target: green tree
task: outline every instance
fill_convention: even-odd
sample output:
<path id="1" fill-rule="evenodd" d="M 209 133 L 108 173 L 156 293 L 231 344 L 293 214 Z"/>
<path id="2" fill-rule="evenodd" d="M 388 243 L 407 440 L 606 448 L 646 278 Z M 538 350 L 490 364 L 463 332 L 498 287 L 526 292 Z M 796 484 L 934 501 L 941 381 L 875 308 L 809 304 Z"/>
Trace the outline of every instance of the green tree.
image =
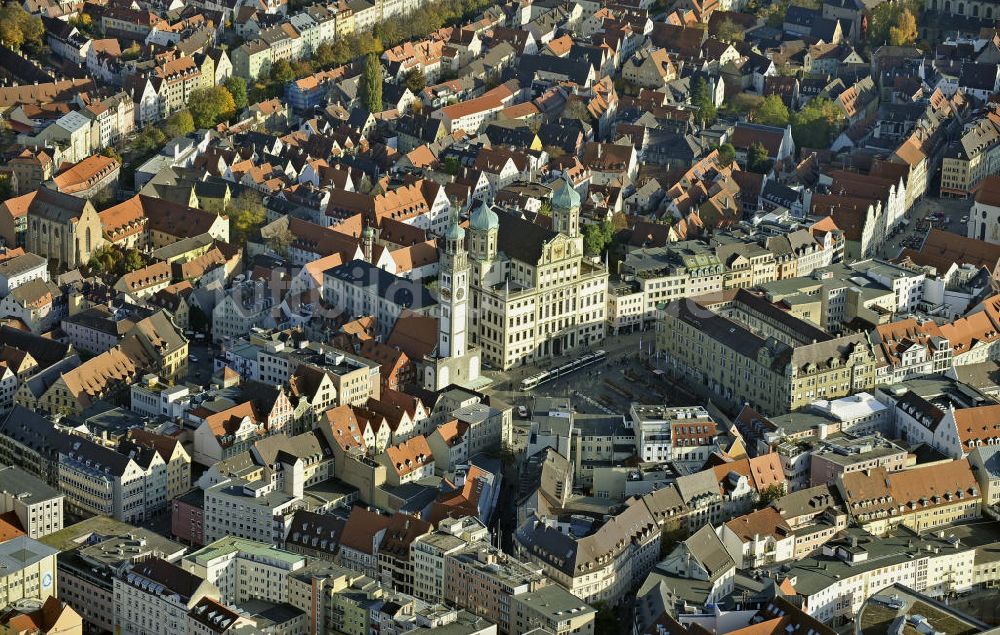
<path id="1" fill-rule="evenodd" d="M 721 164 L 725 167 L 727 167 L 732 164 L 735 159 L 736 153 L 734 146 L 728 142 L 719 147 L 719 159 Z"/>
<path id="2" fill-rule="evenodd" d="M 136 141 L 136 148 L 140 150 L 144 155 L 159 149 L 167 140 L 165 133 L 157 127 L 151 126 L 147 126 L 138 135 Z"/>
<path id="3" fill-rule="evenodd" d="M 757 508 L 762 509 L 768 506 L 775 501 L 785 495 L 784 485 L 775 483 L 775 484 L 770 485 L 760 492 L 757 503 Z"/>
<path id="4" fill-rule="evenodd" d="M 324 42 L 319 44 L 314 52 L 313 58 L 317 67 L 322 69 L 335 65 L 334 48 L 329 42 Z"/>
<path id="5" fill-rule="evenodd" d="M 120 153 L 115 150 L 114 148 L 109 146 L 102 150 L 101 154 L 107 157 L 117 160 L 120 164 L 124 164 L 123 159 Z"/>
<path id="6" fill-rule="evenodd" d="M 770 95 L 765 98 L 756 112 L 755 119 L 758 123 L 765 125 L 783 127 L 787 126 L 789 122 L 789 111 L 783 100 L 777 95 Z"/>
<path id="7" fill-rule="evenodd" d="M 404 79 L 405 85 L 413 94 L 418 94 L 423 90 L 426 85 L 426 77 L 421 67 L 415 67 L 407 71 Z"/>
<path id="8" fill-rule="evenodd" d="M 359 98 L 366 109 L 372 113 L 378 113 L 383 111 L 382 96 L 382 85 L 383 79 L 381 63 L 375 53 L 369 53 L 366 57 L 363 71 L 359 82 L 358 93 Z"/>
<path id="9" fill-rule="evenodd" d="M 585 252 L 590 255 L 599 255 L 603 253 L 607 245 L 609 245 L 613 239 L 615 231 L 614 225 L 611 221 L 607 221 L 599 225 L 593 224 L 585 226 L 583 233 Z"/>
<path id="10" fill-rule="evenodd" d="M 288 228 L 278 230 L 268 237 L 266 241 L 268 246 L 276 253 L 283 257 L 288 257 L 290 248 L 295 239 L 294 235 Z"/>
<path id="11" fill-rule="evenodd" d="M 221 121 L 231 118 L 236 113 L 235 101 L 231 93 L 223 86 L 213 86 L 215 87 L 200 88 L 192 91 L 188 101 L 188 108 L 191 113 L 195 127 L 199 129 L 213 127 Z"/>
<path id="12" fill-rule="evenodd" d="M 918 33 L 916 20 L 912 12 L 908 9 L 904 9 L 902 12 L 896 25 L 890 27 L 889 32 L 889 42 L 894 46 L 904 46 L 913 44 L 916 41 Z"/>
<path id="13" fill-rule="evenodd" d="M 698 113 L 703 125 L 706 126 L 711 125 L 715 120 L 717 116 L 717 109 L 711 96 L 709 85 L 705 78 L 699 75 L 694 78 L 690 85 L 691 103 L 698 109 Z"/>
<path id="14" fill-rule="evenodd" d="M 207 332 L 210 326 L 210 322 L 207 315 L 205 313 L 199 306 L 192 306 L 189 311 L 188 320 L 188 325 L 191 330 L 198 332 Z"/>
<path id="15" fill-rule="evenodd" d="M 552 213 L 552 205 L 550 200 L 546 199 L 541 201 L 539 209 L 537 214 L 544 216 L 551 217 Z"/>
<path id="16" fill-rule="evenodd" d="M 580 121 L 589 123 L 592 118 L 586 103 L 580 98 L 575 98 L 567 101 L 561 116 L 568 119 L 575 119 Z"/>
<path id="17" fill-rule="evenodd" d="M 280 59 L 271 65 L 270 72 L 270 78 L 271 80 L 280 84 L 285 84 L 296 79 L 294 71 L 289 61 L 284 59 Z"/>
<path id="18" fill-rule="evenodd" d="M 730 43 L 740 42 L 744 40 L 744 31 L 742 27 L 729 18 L 725 18 L 719 24 L 716 31 L 716 37 L 720 40 Z"/>
<path id="19" fill-rule="evenodd" d="M 143 268 L 145 266 L 145 262 L 140 252 L 135 249 L 128 249 L 125 253 L 121 261 L 122 274 L 127 273 Z"/>
<path id="20" fill-rule="evenodd" d="M 229 77 L 225 82 L 225 87 L 229 92 L 233 100 L 236 112 L 241 112 L 247 108 L 248 102 L 247 81 L 243 78 L 235 75 Z"/>
<path id="21" fill-rule="evenodd" d="M 833 101 L 825 97 L 819 97 L 811 100 L 792 117 L 792 135 L 796 146 L 802 148 L 825 149 L 829 147 L 832 137 L 839 129 L 843 121 L 843 113 Z"/>
<path id="22" fill-rule="evenodd" d="M 191 133 L 195 130 L 194 121 L 191 113 L 187 110 L 180 110 L 170 115 L 163 124 L 163 132 L 168 140 L 180 136 L 184 136 Z"/>
<path id="23" fill-rule="evenodd" d="M 264 224 L 266 217 L 266 211 L 259 194 L 253 190 L 244 189 L 237 198 L 232 201 L 228 210 L 231 229 L 235 244 L 243 245 L 251 233 L 259 228 Z"/>
<path id="24" fill-rule="evenodd" d="M 2 173 L 0 176 L 0 201 L 4 201 L 10 198 L 14 195 L 14 191 L 10 173 Z"/>
<path id="25" fill-rule="evenodd" d="M 754 142 L 750 147 L 748 152 L 747 167 L 749 171 L 766 174 L 770 171 L 772 163 L 765 147 L 759 142 Z"/>
<path id="26" fill-rule="evenodd" d="M 665 559 L 675 549 L 677 545 L 688 537 L 688 533 L 682 523 L 672 523 L 664 527 L 661 533 L 660 550 L 660 560 Z"/>
<path id="27" fill-rule="evenodd" d="M 452 175 L 457 175 L 461 169 L 461 165 L 459 159 L 454 156 L 446 156 L 442 163 L 442 170 L 446 173 Z"/>

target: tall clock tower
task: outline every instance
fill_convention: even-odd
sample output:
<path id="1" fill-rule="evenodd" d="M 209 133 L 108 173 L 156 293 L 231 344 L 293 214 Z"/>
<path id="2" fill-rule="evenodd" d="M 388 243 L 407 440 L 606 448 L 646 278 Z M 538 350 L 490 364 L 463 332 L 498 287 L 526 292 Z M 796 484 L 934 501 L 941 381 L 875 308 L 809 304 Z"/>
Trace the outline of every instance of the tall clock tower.
<path id="1" fill-rule="evenodd" d="M 467 330 L 470 265 L 464 243 L 465 231 L 459 224 L 457 216 L 453 216 L 449 227 L 445 233 L 445 245 L 440 261 L 441 316 L 439 324 L 438 353 L 439 357 L 463 357 L 467 351 Z"/>
<path id="2" fill-rule="evenodd" d="M 480 376 L 480 351 L 475 345 L 470 346 L 468 339 L 469 303 L 471 268 L 465 245 L 465 230 L 460 226 L 456 210 L 444 235 L 439 258 L 439 304 L 438 341 L 435 353 L 424 358 L 424 387 L 429 390 L 440 390 L 452 384 L 480 388 L 486 379 Z"/>

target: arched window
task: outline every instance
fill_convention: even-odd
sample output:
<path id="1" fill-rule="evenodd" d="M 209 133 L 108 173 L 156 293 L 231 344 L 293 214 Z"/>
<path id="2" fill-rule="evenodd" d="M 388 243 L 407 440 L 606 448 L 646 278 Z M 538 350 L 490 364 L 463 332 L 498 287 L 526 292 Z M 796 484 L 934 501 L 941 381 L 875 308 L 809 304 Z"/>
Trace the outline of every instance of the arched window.
<path id="1" fill-rule="evenodd" d="M 85 250 L 89 253 L 92 249 L 92 232 L 90 227 L 87 227 L 85 235 Z"/>
<path id="2" fill-rule="evenodd" d="M 965 13 L 965 6 L 963 2 L 958 3 L 958 11 L 957 11 L 959 15 L 964 15 Z"/>
<path id="3" fill-rule="evenodd" d="M 992 7 L 987 7 L 986 10 L 986 17 L 989 18 L 993 18 L 993 11 Z"/>
<path id="4" fill-rule="evenodd" d="M 978 17 L 979 15 L 979 6 L 977 5 L 972 5 L 972 16 L 974 17 Z"/>

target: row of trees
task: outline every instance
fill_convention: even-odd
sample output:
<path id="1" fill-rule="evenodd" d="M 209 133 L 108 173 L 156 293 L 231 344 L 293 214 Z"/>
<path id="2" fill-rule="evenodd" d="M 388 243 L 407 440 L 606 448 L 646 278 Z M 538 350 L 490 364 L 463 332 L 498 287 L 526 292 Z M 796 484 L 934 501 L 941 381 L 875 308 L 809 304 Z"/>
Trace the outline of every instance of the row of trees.
<path id="1" fill-rule="evenodd" d="M 373 54 L 377 59 L 384 50 L 407 40 L 424 37 L 448 24 L 457 23 L 480 12 L 492 4 L 488 0 L 437 0 L 421 7 L 408 15 L 395 17 L 377 24 L 370 32 L 352 33 L 339 38 L 333 43 L 325 42 L 320 44 L 309 58 L 295 61 L 280 60 L 271 66 L 268 77 L 254 84 L 251 96 L 257 101 L 279 95 L 287 83 L 320 71 L 343 65 L 360 57 L 367 61 Z M 406 77 L 406 84 L 414 93 L 424 88 L 423 72 L 416 72 Z"/>

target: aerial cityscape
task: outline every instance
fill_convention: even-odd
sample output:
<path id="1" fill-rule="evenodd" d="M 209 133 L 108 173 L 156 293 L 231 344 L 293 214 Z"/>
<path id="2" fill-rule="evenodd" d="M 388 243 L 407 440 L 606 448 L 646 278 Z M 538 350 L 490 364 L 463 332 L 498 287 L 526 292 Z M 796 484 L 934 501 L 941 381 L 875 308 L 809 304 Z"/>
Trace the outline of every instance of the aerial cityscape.
<path id="1" fill-rule="evenodd" d="M 1000 0 L 8 0 L 0 4 L 0 635 L 965 635 L 1000 632 Z"/>

